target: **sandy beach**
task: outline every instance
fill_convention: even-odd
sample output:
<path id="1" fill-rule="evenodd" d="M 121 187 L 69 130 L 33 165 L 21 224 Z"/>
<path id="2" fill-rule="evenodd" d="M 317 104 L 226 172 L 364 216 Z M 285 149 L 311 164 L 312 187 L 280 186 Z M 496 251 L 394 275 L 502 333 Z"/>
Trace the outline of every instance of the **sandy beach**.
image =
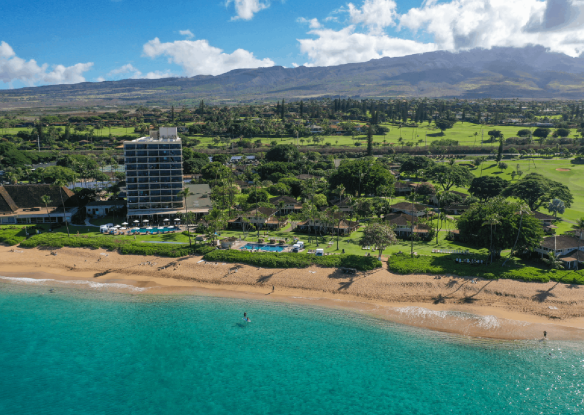
<path id="1" fill-rule="evenodd" d="M 121 255 L 103 250 L 64 248 L 53 250 L 0 246 L 0 283 L 30 284 L 37 283 L 58 288 L 74 283 L 76 288 L 98 289 L 147 295 L 166 294 L 232 297 L 313 305 L 352 310 L 404 324 L 476 337 L 507 339 L 540 339 L 545 329 L 552 340 L 584 340 L 584 287 L 551 282 L 546 284 L 503 280 L 492 281 L 479 279 L 474 284 L 471 278 L 419 275 L 396 275 L 387 271 L 386 263 L 382 269 L 350 276 L 329 268 L 312 267 L 304 269 L 264 269 L 245 265 L 203 262 L 201 257 L 169 258 Z"/>

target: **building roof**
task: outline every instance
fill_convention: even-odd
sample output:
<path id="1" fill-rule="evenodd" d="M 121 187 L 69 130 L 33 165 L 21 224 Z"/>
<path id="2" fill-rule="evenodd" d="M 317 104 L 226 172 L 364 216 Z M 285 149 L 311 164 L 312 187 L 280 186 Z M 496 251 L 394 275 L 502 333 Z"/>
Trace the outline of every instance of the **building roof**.
<path id="1" fill-rule="evenodd" d="M 581 241 L 579 243 L 578 239 L 573 237 L 564 235 L 558 236 L 553 236 L 545 238 L 544 239 L 540 246 L 551 250 L 563 250 L 572 248 L 577 249 L 579 245 L 583 245 Z"/>
<path id="2" fill-rule="evenodd" d="M 554 220 L 556 219 L 554 216 L 545 214 L 540 212 L 535 211 L 533 212 L 532 212 L 535 218 L 542 221 L 549 220 Z"/>
<path id="3" fill-rule="evenodd" d="M 247 212 L 246 211 L 246 216 L 250 217 L 251 216 L 255 216 L 257 210 L 258 215 L 262 215 L 266 217 L 270 217 L 276 213 L 278 209 L 275 209 L 263 207 L 259 207 L 258 209 L 253 209 Z"/>
<path id="4" fill-rule="evenodd" d="M 566 262 L 572 262 L 576 261 L 580 262 L 584 262 L 584 252 L 579 250 L 575 250 L 566 255 L 561 257 L 560 259 Z"/>
<path id="5" fill-rule="evenodd" d="M 42 184 L 11 185 L 0 186 L 0 212 L 8 213 L 12 213 L 22 209 L 45 208 L 45 206 L 41 199 L 43 195 L 48 195 L 51 200 L 50 208 L 55 208 L 61 206 L 61 195 L 66 206 L 70 205 L 69 200 L 76 194 L 64 186 L 60 187 L 54 185 Z"/>
<path id="6" fill-rule="evenodd" d="M 270 199 L 270 203 L 276 205 L 281 201 L 285 202 L 287 204 L 300 204 L 297 199 L 294 198 L 290 196 L 284 195 L 276 197 Z"/>
<path id="7" fill-rule="evenodd" d="M 418 221 L 418 217 L 413 217 L 410 215 L 405 214 L 401 213 L 393 213 L 384 216 L 384 220 L 388 221 L 391 224 L 402 226 L 407 226 L 411 225 L 413 218 L 414 222 L 414 223 Z"/>

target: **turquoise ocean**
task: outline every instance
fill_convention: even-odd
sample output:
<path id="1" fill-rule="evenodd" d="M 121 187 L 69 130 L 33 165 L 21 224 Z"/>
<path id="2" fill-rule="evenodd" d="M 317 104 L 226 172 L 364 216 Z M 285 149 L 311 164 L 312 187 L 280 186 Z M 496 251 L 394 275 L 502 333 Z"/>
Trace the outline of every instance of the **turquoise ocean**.
<path id="1" fill-rule="evenodd" d="M 581 343 L 543 341 L 501 341 L 469 338 L 403 326 L 349 312 L 279 303 L 206 297 L 115 294 L 96 290 L 58 289 L 53 294 L 44 286 L 23 286 L 0 283 L 0 414 L 59 414 L 477 414 L 574 414 L 584 412 L 584 351 Z M 248 312 L 252 323 L 242 321 L 243 311 Z"/>

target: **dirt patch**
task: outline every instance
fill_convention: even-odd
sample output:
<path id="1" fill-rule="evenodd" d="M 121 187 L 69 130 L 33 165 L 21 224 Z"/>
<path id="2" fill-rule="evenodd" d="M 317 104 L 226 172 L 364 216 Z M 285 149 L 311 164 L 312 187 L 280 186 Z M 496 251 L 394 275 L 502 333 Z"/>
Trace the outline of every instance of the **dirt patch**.
<path id="1" fill-rule="evenodd" d="M 564 172 L 571 171 L 571 169 L 563 168 L 557 168 L 556 171 L 560 171 Z"/>

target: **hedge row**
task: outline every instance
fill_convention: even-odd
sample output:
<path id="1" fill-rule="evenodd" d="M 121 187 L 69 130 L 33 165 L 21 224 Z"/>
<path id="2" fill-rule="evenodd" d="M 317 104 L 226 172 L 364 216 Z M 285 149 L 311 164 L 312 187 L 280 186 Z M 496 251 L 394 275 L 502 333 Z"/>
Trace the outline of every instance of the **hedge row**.
<path id="1" fill-rule="evenodd" d="M 353 268 L 363 271 L 372 270 L 381 267 L 381 262 L 374 257 L 369 257 L 353 255 L 337 255 L 320 257 L 306 254 L 258 252 L 254 253 L 234 250 L 215 250 L 205 255 L 204 259 L 208 261 L 236 263 L 242 263 L 255 266 L 269 268 L 305 268 L 314 264 L 325 267 L 336 268 L 342 267 Z"/>
<path id="2" fill-rule="evenodd" d="M 167 244 L 149 244 L 137 242 L 131 240 L 107 236 L 91 236 L 85 235 L 69 237 L 63 234 L 57 234 L 43 233 L 45 234 L 36 235 L 22 242 L 20 246 L 27 248 L 37 247 L 41 246 L 54 248 L 69 247 L 75 247 L 99 249 L 106 249 L 111 251 L 118 250 L 119 254 L 138 255 L 154 255 L 170 257 L 179 257 L 194 254 L 204 255 L 216 248 L 202 245 L 195 245 L 191 247 L 187 245 Z"/>
<path id="3" fill-rule="evenodd" d="M 400 254 L 396 255 L 392 255 L 389 261 L 389 270 L 398 274 L 451 274 L 460 276 L 475 277 L 480 277 L 488 279 L 510 279 L 545 283 L 551 280 L 565 283 L 578 284 L 584 285 L 584 270 L 577 271 L 567 270 L 551 270 L 513 264 L 503 268 L 500 261 L 489 265 L 474 266 L 466 264 L 459 264 L 454 261 L 456 255 L 439 256 L 433 257 L 426 256 L 412 257 L 408 255 Z"/>
<path id="4" fill-rule="evenodd" d="M 17 245 L 26 239 L 26 235 L 25 231 L 22 226 L 8 226 L 0 228 L 0 242 L 12 246 Z"/>

